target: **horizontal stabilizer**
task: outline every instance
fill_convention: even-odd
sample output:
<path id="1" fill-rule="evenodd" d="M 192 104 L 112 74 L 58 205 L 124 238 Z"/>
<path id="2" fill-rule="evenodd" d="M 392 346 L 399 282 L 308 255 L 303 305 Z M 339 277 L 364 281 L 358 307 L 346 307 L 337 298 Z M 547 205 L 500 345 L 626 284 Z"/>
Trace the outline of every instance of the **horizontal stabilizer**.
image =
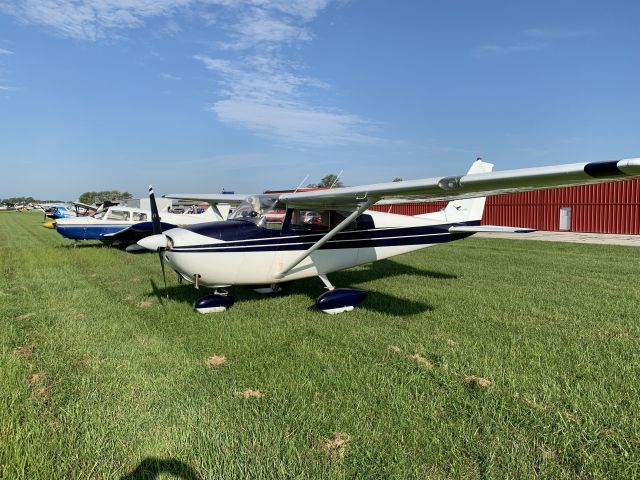
<path id="1" fill-rule="evenodd" d="M 536 231 L 535 229 L 514 227 L 498 226 L 453 226 L 449 228 L 449 233 L 530 233 Z"/>

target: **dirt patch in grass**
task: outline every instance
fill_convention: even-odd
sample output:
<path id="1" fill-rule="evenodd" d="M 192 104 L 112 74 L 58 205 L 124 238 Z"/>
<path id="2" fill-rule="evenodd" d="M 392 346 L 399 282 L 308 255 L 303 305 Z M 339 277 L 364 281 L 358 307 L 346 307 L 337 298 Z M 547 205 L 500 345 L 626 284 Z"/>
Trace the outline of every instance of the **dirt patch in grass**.
<path id="1" fill-rule="evenodd" d="M 402 350 L 398 347 L 393 345 L 388 347 L 388 350 L 395 353 L 400 353 L 401 351 Z"/>
<path id="2" fill-rule="evenodd" d="M 321 448 L 328 457 L 333 460 L 340 460 L 346 455 L 348 447 L 348 443 L 351 439 L 349 435 L 339 432 L 334 432 L 331 437 L 321 440 Z"/>
<path id="3" fill-rule="evenodd" d="M 32 372 L 26 376 L 26 382 L 31 389 L 33 394 L 40 397 L 48 397 L 51 391 L 51 387 L 45 384 L 46 375 L 41 372 Z"/>
<path id="4" fill-rule="evenodd" d="M 470 386 L 476 388 L 480 388 L 485 389 L 491 386 L 492 382 L 487 379 L 473 375 L 464 375 L 464 381 Z"/>
<path id="5" fill-rule="evenodd" d="M 33 354 L 35 350 L 35 346 L 33 345 L 24 345 L 26 346 L 16 347 L 13 351 L 19 356 L 23 358 L 28 358 L 33 355 Z"/>
<path id="6" fill-rule="evenodd" d="M 458 342 L 455 341 L 451 339 L 449 339 L 448 338 L 447 343 L 449 346 L 454 346 L 458 345 Z"/>
<path id="7" fill-rule="evenodd" d="M 49 386 L 44 386 L 37 388 L 34 390 L 34 394 L 40 397 L 48 397 L 50 393 L 51 390 Z"/>
<path id="8" fill-rule="evenodd" d="M 34 312 L 29 312 L 15 317 L 17 321 L 18 320 L 22 320 L 30 318 L 36 315 Z"/>
<path id="9" fill-rule="evenodd" d="M 146 299 L 139 302 L 138 301 L 137 307 L 140 308 L 147 308 L 151 306 L 153 302 L 149 299 Z"/>
<path id="10" fill-rule="evenodd" d="M 211 356 L 204 360 L 204 363 L 209 366 L 218 366 L 222 365 L 226 362 L 226 358 L 223 356 Z"/>
<path id="11" fill-rule="evenodd" d="M 409 358 L 417 363 L 430 369 L 434 367 L 434 364 L 424 357 L 418 353 L 415 354 L 409 357 Z"/>
<path id="12" fill-rule="evenodd" d="M 125 301 L 130 302 L 132 302 L 134 299 L 134 297 L 130 295 L 129 294 L 126 298 L 125 296 Z"/>
<path id="13" fill-rule="evenodd" d="M 257 389 L 244 389 L 244 390 L 237 392 L 236 393 L 237 396 L 240 396 L 246 399 L 253 398 L 259 398 L 263 397 L 263 394 Z"/>
<path id="14" fill-rule="evenodd" d="M 33 372 L 29 374 L 28 374 L 26 379 L 29 386 L 34 386 L 38 384 L 44 380 L 45 378 L 45 374 L 40 372 Z"/>

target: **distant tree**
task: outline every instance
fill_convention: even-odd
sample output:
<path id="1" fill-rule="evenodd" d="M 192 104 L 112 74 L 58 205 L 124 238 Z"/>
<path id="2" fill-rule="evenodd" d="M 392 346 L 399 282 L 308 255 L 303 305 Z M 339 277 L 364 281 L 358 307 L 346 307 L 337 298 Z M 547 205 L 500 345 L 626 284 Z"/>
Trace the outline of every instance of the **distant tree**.
<path id="1" fill-rule="evenodd" d="M 26 197 L 22 196 L 24 197 L 14 197 L 3 199 L 2 198 L 2 203 L 13 204 L 22 204 L 33 203 L 37 203 L 37 200 L 30 196 Z"/>
<path id="2" fill-rule="evenodd" d="M 396 177 L 391 181 L 394 182 L 399 182 L 404 180 L 400 177 Z"/>
<path id="3" fill-rule="evenodd" d="M 125 191 L 123 192 L 116 190 L 111 190 L 109 191 L 105 191 L 97 192 L 91 191 L 82 193 L 78 198 L 79 202 L 89 204 L 97 204 L 105 202 L 103 201 L 127 200 L 133 197 L 131 193 Z"/>
<path id="4" fill-rule="evenodd" d="M 342 187 L 345 185 L 340 181 L 338 180 L 338 176 L 335 174 L 328 174 L 322 178 L 320 182 L 316 184 L 310 184 L 306 187 L 311 188 L 328 188 L 332 186 L 337 187 Z"/>

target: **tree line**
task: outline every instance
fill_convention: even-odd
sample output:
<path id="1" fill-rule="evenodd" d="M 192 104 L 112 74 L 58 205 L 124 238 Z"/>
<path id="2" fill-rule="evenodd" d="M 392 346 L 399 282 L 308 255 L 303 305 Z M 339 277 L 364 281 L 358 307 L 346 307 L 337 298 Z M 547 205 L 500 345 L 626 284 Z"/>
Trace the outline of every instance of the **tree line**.
<path id="1" fill-rule="evenodd" d="M 36 199 L 31 196 L 27 197 L 23 196 L 21 197 L 12 197 L 0 199 L 0 203 L 7 204 L 18 204 L 39 203 L 62 203 L 62 200 L 44 200 Z"/>
<path id="2" fill-rule="evenodd" d="M 125 191 L 111 190 L 109 191 L 104 191 L 96 192 L 92 191 L 83 193 L 79 196 L 78 201 L 82 203 L 91 204 L 100 204 L 106 201 L 127 200 L 133 198 L 132 194 Z"/>

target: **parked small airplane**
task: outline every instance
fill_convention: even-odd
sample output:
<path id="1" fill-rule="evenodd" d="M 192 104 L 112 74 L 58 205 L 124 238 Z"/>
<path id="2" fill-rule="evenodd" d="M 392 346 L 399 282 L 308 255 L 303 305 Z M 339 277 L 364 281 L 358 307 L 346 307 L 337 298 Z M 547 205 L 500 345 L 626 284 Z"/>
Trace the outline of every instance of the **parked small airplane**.
<path id="1" fill-rule="evenodd" d="M 478 159 L 466 175 L 384 183 L 324 190 L 267 195 L 247 195 L 227 221 L 170 229 L 164 233 L 159 218 L 153 218 L 154 235 L 140 240 L 137 245 L 159 252 L 164 275 L 164 259 L 184 279 L 195 284 L 215 288 L 214 293 L 198 300 L 194 306 L 201 313 L 224 311 L 234 303 L 233 297 L 218 289 L 232 285 L 258 285 L 261 292 L 278 292 L 281 283 L 317 275 L 329 290 L 316 298 L 316 306 L 326 313 L 338 313 L 351 310 L 364 300 L 366 292 L 358 289 L 335 288 L 326 277 L 329 273 L 467 237 L 478 232 L 527 232 L 531 229 L 480 225 L 486 196 L 514 192 L 583 184 L 640 176 L 640 157 L 626 160 L 570 164 L 496 172 L 491 173 L 493 165 Z M 368 211 L 369 207 L 380 201 L 392 202 L 399 198 L 431 202 L 451 200 L 443 210 L 415 217 Z M 172 194 L 165 197 L 214 202 L 221 202 L 221 194 Z M 287 210 L 281 224 L 266 223 L 271 210 Z M 155 198 L 151 195 L 152 211 L 155 207 Z"/>
<path id="2" fill-rule="evenodd" d="M 153 229 L 151 221 L 151 211 L 142 209 L 115 205 L 111 205 L 89 216 L 83 216 L 58 219 L 54 223 L 55 228 L 63 237 L 76 240 L 72 247 L 76 247 L 79 240 L 100 240 L 118 245 L 128 244 L 127 251 L 143 250 L 135 242 L 152 233 Z M 222 214 L 218 208 L 209 208 L 204 213 L 191 215 L 163 212 L 161 218 L 161 226 L 166 229 L 206 222 L 214 222 L 223 220 Z M 233 200 L 227 198 L 227 202 Z"/>

